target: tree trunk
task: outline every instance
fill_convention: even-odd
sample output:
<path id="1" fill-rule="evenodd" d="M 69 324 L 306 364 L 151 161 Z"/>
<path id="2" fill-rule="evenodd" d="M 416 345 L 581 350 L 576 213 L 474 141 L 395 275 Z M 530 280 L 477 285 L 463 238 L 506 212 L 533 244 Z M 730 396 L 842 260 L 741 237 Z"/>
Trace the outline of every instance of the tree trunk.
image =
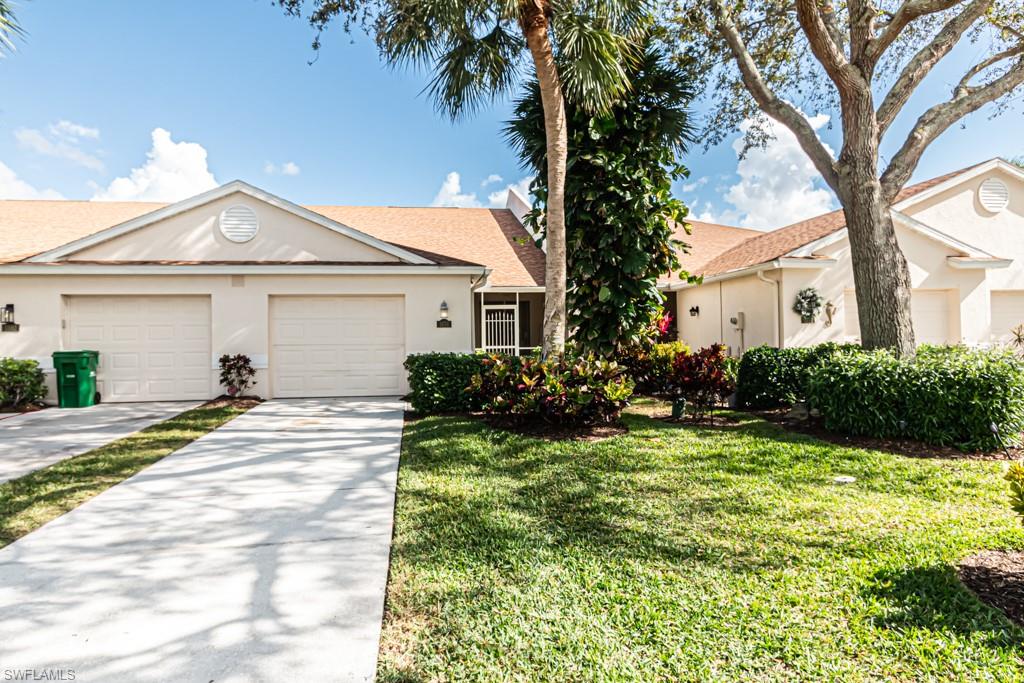
<path id="1" fill-rule="evenodd" d="M 901 357 L 912 357 L 916 351 L 910 308 L 911 286 L 908 266 L 904 255 L 897 242 L 891 211 L 883 197 L 880 183 L 875 168 L 842 168 L 840 192 L 845 215 L 850 245 L 862 343 L 866 349 L 889 348 Z"/>
<path id="2" fill-rule="evenodd" d="M 550 4 L 548 0 L 521 0 L 520 5 L 520 22 L 533 60 L 540 89 L 545 121 L 548 192 L 545 217 L 546 229 L 546 253 L 545 298 L 543 330 L 543 355 L 560 354 L 564 349 L 566 330 L 566 280 L 567 276 L 564 196 L 568 146 L 565 104 L 549 34 Z"/>
<path id="3" fill-rule="evenodd" d="M 891 200 L 883 191 L 878 172 L 878 149 L 880 134 L 871 90 L 867 87 L 841 90 L 844 143 L 837 164 L 836 191 L 842 203 L 846 221 L 857 300 L 862 345 L 867 349 L 888 348 L 901 357 L 912 357 L 916 351 L 910 308 L 911 285 L 908 265 L 897 240 L 890 207 Z M 870 75 L 865 75 L 864 82 L 871 83 Z"/>

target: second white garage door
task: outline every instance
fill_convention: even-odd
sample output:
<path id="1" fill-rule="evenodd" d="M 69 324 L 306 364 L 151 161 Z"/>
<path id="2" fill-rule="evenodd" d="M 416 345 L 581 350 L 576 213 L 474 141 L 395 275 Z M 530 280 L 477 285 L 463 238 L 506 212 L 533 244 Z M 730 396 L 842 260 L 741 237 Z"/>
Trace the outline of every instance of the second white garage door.
<path id="1" fill-rule="evenodd" d="M 916 289 L 911 291 L 911 313 L 917 344 L 944 344 L 951 343 L 949 310 L 950 306 L 950 294 L 948 290 L 934 290 Z M 854 290 L 846 290 L 844 300 L 846 333 L 849 339 L 860 339 L 859 322 L 857 314 L 857 304 Z"/>
<path id="2" fill-rule="evenodd" d="M 1016 290 L 992 290 L 991 295 L 991 331 L 993 341 L 1008 343 L 1014 339 L 1013 330 L 1024 323 L 1024 291 Z"/>
<path id="3" fill-rule="evenodd" d="M 282 296 L 271 298 L 270 311 L 272 352 L 270 358 L 274 397 L 380 396 L 401 394 L 404 359 L 404 299 L 400 297 L 318 296 L 303 297 Z"/>
<path id="4" fill-rule="evenodd" d="M 209 399 L 212 381 L 210 327 L 210 298 L 201 296 L 68 296 L 66 300 L 66 348 L 74 350 L 96 350 L 100 352 L 97 388 L 105 402 Z"/>

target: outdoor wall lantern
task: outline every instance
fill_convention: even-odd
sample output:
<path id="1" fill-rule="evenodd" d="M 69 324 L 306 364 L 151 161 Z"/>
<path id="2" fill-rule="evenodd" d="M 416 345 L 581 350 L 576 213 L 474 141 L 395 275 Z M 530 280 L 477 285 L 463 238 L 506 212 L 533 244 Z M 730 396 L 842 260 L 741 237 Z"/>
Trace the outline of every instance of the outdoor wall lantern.
<path id="1" fill-rule="evenodd" d="M 449 308 L 446 301 L 442 301 L 440 306 L 439 313 L 440 317 L 437 321 L 436 326 L 439 328 L 452 328 L 452 322 L 449 318 Z"/>
<path id="2" fill-rule="evenodd" d="M 0 311 L 0 329 L 4 332 L 18 332 L 20 329 L 20 325 L 15 322 L 14 313 L 15 309 L 14 304 L 6 304 Z"/>
<path id="3" fill-rule="evenodd" d="M 689 309 L 689 313 L 691 317 L 698 317 L 700 313 L 700 311 L 699 306 L 694 306 Z"/>

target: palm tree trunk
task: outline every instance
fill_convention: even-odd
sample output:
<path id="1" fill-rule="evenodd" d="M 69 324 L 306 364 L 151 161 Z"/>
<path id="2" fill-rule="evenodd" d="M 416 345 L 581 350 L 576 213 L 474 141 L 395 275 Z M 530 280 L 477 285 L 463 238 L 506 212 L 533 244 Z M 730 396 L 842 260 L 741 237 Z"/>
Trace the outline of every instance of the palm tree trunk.
<path id="1" fill-rule="evenodd" d="M 544 113 L 547 155 L 548 193 L 545 218 L 546 226 L 546 252 L 545 297 L 543 332 L 543 355 L 559 354 L 564 350 L 566 331 L 566 255 L 564 197 L 568 147 L 565 103 L 551 43 L 549 30 L 550 0 L 520 0 L 520 21 L 536 70 Z"/>

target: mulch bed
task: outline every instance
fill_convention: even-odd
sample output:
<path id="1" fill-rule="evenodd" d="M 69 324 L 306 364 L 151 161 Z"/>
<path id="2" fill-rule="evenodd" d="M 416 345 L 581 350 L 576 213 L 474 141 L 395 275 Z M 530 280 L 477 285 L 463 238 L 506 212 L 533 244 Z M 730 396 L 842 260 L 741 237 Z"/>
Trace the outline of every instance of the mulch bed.
<path id="1" fill-rule="evenodd" d="M 1013 621 L 1024 626 L 1024 552 L 1000 551 L 983 551 L 963 561 L 958 568 L 958 574 L 961 580 L 982 602 L 1003 612 Z"/>
<path id="2" fill-rule="evenodd" d="M 264 399 L 257 397 L 243 397 L 237 398 L 223 395 L 203 404 L 203 407 L 215 409 L 223 407 L 234 406 L 248 410 L 264 402 Z"/>
<path id="3" fill-rule="evenodd" d="M 587 425 L 583 426 L 570 426 L 540 422 L 517 422 L 488 416 L 485 420 L 490 426 L 526 436 L 552 441 L 561 441 L 565 440 L 593 442 L 600 441 L 627 433 L 629 428 L 620 423 Z"/>
<path id="4" fill-rule="evenodd" d="M 950 446 L 939 446 L 927 444 L 911 439 L 885 439 L 863 436 L 852 436 L 840 434 L 827 430 L 822 424 L 820 418 L 788 418 L 788 408 L 768 411 L 749 411 L 788 430 L 813 436 L 824 441 L 844 446 L 876 450 L 914 458 L 957 459 L 996 461 L 1019 460 L 1024 456 L 1024 450 L 1016 447 L 1003 451 L 967 453 Z"/>

